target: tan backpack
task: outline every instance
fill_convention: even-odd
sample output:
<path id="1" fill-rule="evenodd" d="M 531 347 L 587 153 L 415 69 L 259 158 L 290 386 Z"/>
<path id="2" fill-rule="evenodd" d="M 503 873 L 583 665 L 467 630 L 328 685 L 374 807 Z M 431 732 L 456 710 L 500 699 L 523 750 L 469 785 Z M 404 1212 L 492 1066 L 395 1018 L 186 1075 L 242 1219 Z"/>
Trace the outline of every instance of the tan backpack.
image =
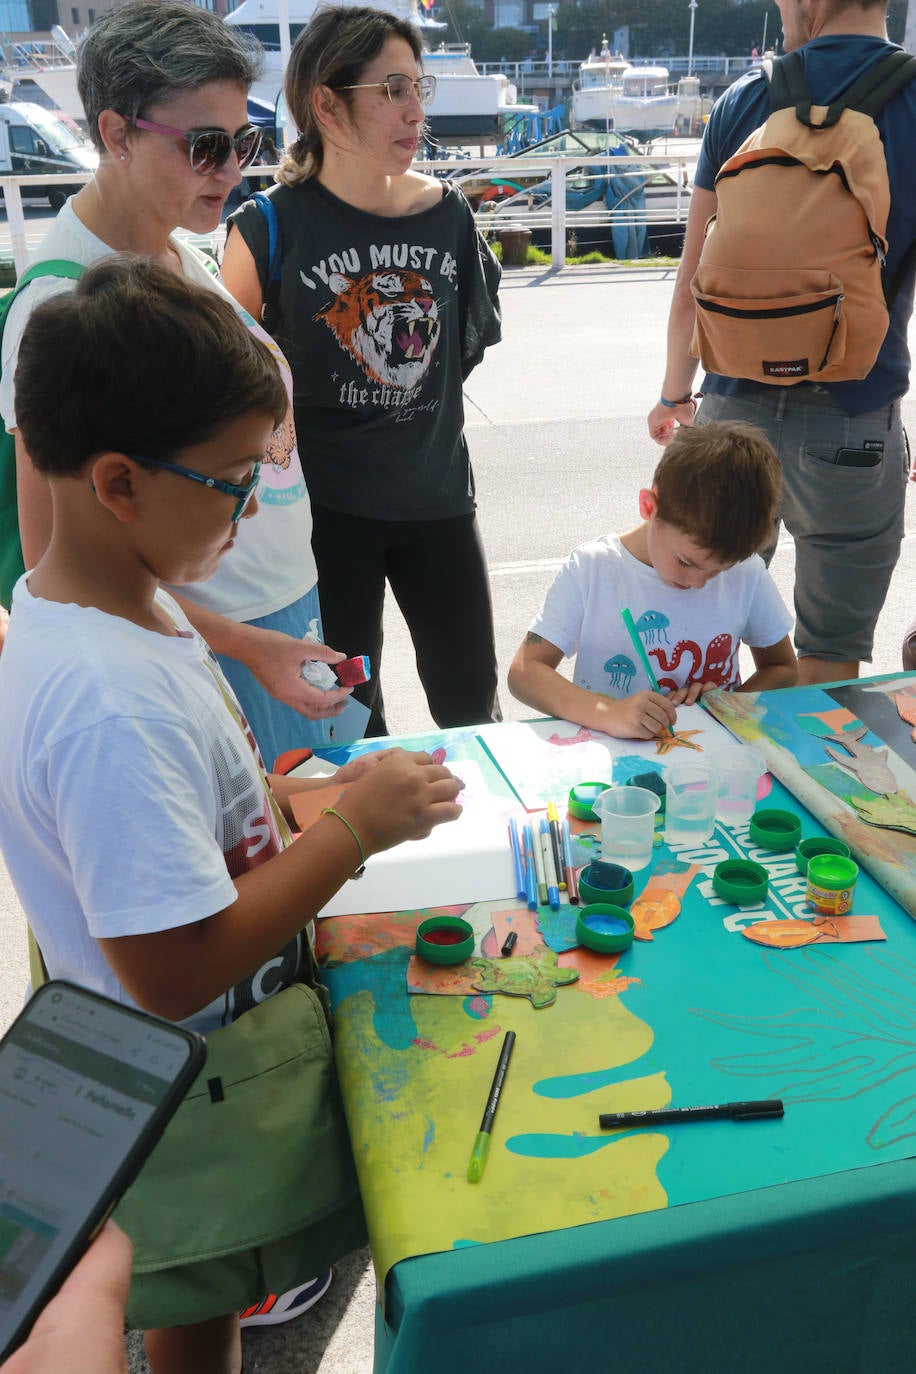
<path id="1" fill-rule="evenodd" d="M 710 220 L 692 287 L 697 319 L 689 352 L 711 373 L 780 386 L 806 381 L 834 382 L 865 378 L 874 364 L 890 323 L 884 270 L 890 194 L 883 145 L 874 117 L 886 101 L 916 75 L 916 58 L 898 50 L 875 64 L 830 107 L 812 105 L 798 53 L 764 63 L 774 109 L 765 123 L 724 163 L 716 178 L 717 214 Z"/>

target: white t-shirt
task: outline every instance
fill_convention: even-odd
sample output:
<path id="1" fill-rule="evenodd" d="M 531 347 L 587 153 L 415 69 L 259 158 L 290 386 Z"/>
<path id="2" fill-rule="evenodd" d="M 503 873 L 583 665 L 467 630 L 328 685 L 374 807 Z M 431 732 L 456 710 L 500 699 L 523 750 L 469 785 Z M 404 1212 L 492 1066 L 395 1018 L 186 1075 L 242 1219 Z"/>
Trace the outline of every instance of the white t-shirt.
<path id="1" fill-rule="evenodd" d="M 209 651 L 167 592 L 157 595 L 182 634 L 165 636 L 99 610 L 34 598 L 22 576 L 14 589 L 14 611 L 0 666 L 0 843 L 11 877 L 52 977 L 67 978 L 133 1006 L 101 952 L 97 939 L 166 930 L 199 921 L 229 906 L 238 898 L 233 878 L 279 853 L 285 841 L 258 766 L 252 738 L 226 705 L 219 683 L 232 695 Z M 304 958 L 301 934 L 254 974 L 188 1019 L 187 1024 L 205 1033 L 233 1019 L 297 979 Z"/>
<path id="2" fill-rule="evenodd" d="M 310 591 L 317 583 L 317 569 L 311 545 L 312 525 L 311 507 L 298 452 L 292 406 L 292 378 L 286 360 L 271 337 L 239 305 L 191 247 L 176 237 L 170 241 L 180 256 L 185 277 L 197 284 L 217 291 L 230 301 L 245 324 L 268 346 L 280 365 L 291 403 L 288 414 L 272 438 L 268 459 L 262 466 L 256 517 L 240 523 L 234 546 L 222 559 L 215 575 L 207 581 L 181 587 L 179 592 L 202 606 L 237 621 L 251 621 L 288 607 Z M 3 331 L 0 385 L 0 413 L 8 433 L 16 429 L 14 374 L 21 338 L 28 317 L 37 304 L 61 292 L 76 289 L 72 279 L 46 277 L 32 282 L 12 305 Z M 87 265 L 115 251 L 87 229 L 67 201 L 45 237 L 35 261 L 62 259 Z"/>
<path id="3" fill-rule="evenodd" d="M 661 689 L 676 689 L 699 680 L 732 689 L 739 685 L 738 650 L 740 641 L 757 648 L 770 647 L 783 639 L 794 622 L 761 558 L 757 554 L 710 579 L 702 588 L 682 590 L 665 585 L 651 565 L 643 564 L 624 548 L 618 537 L 610 535 L 581 545 L 567 558 L 529 629 L 557 647 L 567 657 L 577 654 L 573 681 L 588 690 L 618 699 L 651 686 L 621 618 L 622 608 L 629 608 Z"/>

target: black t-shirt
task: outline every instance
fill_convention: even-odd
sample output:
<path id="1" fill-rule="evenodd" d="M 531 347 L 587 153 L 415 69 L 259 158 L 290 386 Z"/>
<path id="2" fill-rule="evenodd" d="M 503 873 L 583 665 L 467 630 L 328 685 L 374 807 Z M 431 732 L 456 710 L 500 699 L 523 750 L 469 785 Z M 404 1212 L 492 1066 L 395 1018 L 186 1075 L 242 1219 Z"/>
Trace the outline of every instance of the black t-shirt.
<path id="1" fill-rule="evenodd" d="M 470 208 L 461 192 L 445 184 L 441 201 L 416 215 L 391 218 L 364 212 L 341 201 L 312 179 L 294 187 L 276 186 L 268 193 L 276 212 L 281 246 L 280 283 L 268 284 L 269 227 L 263 210 L 250 200 L 230 218 L 254 256 L 266 304 L 265 324 L 288 357 L 294 380 L 294 408 L 300 455 L 313 503 L 348 514 L 385 519 L 437 519 L 465 514 L 474 508 L 474 486 L 463 428 L 462 382 L 490 344 L 500 339 L 499 264 L 475 228 Z"/>

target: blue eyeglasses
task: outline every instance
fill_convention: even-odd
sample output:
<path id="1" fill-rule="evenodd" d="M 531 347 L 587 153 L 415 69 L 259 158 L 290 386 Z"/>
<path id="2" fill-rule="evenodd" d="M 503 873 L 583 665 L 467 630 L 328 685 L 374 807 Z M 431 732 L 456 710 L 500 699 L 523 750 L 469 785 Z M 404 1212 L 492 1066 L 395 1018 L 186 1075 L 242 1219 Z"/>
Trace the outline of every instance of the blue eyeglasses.
<path id="1" fill-rule="evenodd" d="M 142 466 L 166 471 L 185 477 L 236 499 L 236 505 L 231 518 L 233 524 L 238 523 L 257 490 L 261 465 L 260 461 L 255 462 L 251 480 L 245 485 L 233 484 L 164 460 L 152 459 L 130 454 L 131 459 Z"/>

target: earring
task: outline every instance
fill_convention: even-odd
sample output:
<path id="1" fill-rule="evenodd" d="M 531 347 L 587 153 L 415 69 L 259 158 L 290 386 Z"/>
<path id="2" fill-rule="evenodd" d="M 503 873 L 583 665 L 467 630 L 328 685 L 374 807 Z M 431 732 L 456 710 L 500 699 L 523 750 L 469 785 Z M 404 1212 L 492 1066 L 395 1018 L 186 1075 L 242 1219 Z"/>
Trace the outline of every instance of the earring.
<path id="1" fill-rule="evenodd" d="M 120 156 L 120 160 L 122 161 L 126 161 L 127 160 L 126 155 L 122 153 Z"/>

